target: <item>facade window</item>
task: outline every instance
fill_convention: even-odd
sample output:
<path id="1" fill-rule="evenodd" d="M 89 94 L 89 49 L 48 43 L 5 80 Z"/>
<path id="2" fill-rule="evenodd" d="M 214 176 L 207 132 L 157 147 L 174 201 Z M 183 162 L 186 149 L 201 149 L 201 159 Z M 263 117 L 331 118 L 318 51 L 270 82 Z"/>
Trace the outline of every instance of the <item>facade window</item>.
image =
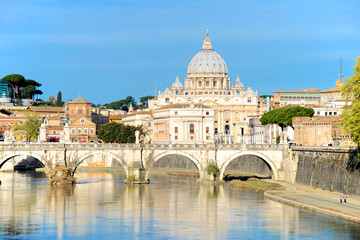
<path id="1" fill-rule="evenodd" d="M 209 115 L 209 112 L 206 112 L 206 115 Z"/>
<path id="2" fill-rule="evenodd" d="M 178 127 L 175 127 L 174 132 L 177 133 L 178 133 Z"/>
<path id="3" fill-rule="evenodd" d="M 75 129 L 73 127 L 71 130 L 72 135 L 73 134 L 75 134 Z"/>
<path id="4" fill-rule="evenodd" d="M 337 112 L 334 112 L 334 115 L 337 115 Z"/>
<path id="5" fill-rule="evenodd" d="M 178 140 L 178 136 L 175 136 L 175 140 Z"/>
<path id="6" fill-rule="evenodd" d="M 229 112 L 226 112 L 225 114 L 225 118 L 228 119 L 229 117 Z"/>
<path id="7" fill-rule="evenodd" d="M 169 103 L 169 98 L 166 98 L 165 101 L 167 103 Z"/>
<path id="8" fill-rule="evenodd" d="M 84 128 L 84 134 L 88 134 L 88 129 L 86 128 Z"/>
<path id="9" fill-rule="evenodd" d="M 200 88 L 202 85 L 200 81 L 199 84 Z"/>
<path id="10" fill-rule="evenodd" d="M 209 133 L 209 127 L 206 127 L 206 133 Z"/>
<path id="11" fill-rule="evenodd" d="M 87 110 L 87 115 L 89 115 L 89 107 Z"/>
<path id="12" fill-rule="evenodd" d="M 251 98 L 248 98 L 247 102 L 250 103 L 251 103 Z"/>
<path id="13" fill-rule="evenodd" d="M 329 112 L 329 115 L 332 115 L 332 112 Z"/>
<path id="14" fill-rule="evenodd" d="M 173 113 L 176 115 L 178 115 L 178 112 L 176 111 Z"/>
<path id="15" fill-rule="evenodd" d="M 73 116 L 74 112 L 73 109 L 71 109 L 71 113 Z"/>
<path id="16" fill-rule="evenodd" d="M 320 115 L 320 111 L 317 111 L 317 115 Z"/>
<path id="17" fill-rule="evenodd" d="M 79 116 L 80 115 L 83 114 L 83 108 L 79 108 L 78 111 Z"/>
<path id="18" fill-rule="evenodd" d="M 91 134 L 94 134 L 94 128 L 91 128 L 90 131 Z"/>
<path id="19" fill-rule="evenodd" d="M 81 134 L 82 133 L 81 128 L 78 128 L 78 134 Z"/>
<path id="20" fill-rule="evenodd" d="M 192 136 L 190 136 L 190 140 L 193 140 L 195 138 Z"/>
<path id="21" fill-rule="evenodd" d="M 217 113 L 214 114 L 215 120 L 217 117 Z"/>
<path id="22" fill-rule="evenodd" d="M 208 87 L 209 86 L 209 82 L 206 82 L 206 86 Z"/>
<path id="23" fill-rule="evenodd" d="M 206 140 L 209 140 L 209 136 L 206 136 Z"/>
<path id="24" fill-rule="evenodd" d="M 327 112 L 325 112 L 325 116 L 327 116 Z"/>
<path id="25" fill-rule="evenodd" d="M 218 129 L 216 127 L 214 130 L 215 135 L 216 134 L 218 133 Z"/>
<path id="26" fill-rule="evenodd" d="M 194 133 L 194 124 L 190 124 L 190 133 Z"/>

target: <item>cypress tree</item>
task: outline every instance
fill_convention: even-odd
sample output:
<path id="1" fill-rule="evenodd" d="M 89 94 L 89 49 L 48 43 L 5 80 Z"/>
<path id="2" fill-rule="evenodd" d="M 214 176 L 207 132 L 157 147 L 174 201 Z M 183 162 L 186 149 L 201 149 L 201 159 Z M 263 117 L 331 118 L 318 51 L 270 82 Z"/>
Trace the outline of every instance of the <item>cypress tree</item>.
<path id="1" fill-rule="evenodd" d="M 57 107 L 61 107 L 62 105 L 62 96 L 61 91 L 59 91 L 57 96 L 56 105 Z"/>

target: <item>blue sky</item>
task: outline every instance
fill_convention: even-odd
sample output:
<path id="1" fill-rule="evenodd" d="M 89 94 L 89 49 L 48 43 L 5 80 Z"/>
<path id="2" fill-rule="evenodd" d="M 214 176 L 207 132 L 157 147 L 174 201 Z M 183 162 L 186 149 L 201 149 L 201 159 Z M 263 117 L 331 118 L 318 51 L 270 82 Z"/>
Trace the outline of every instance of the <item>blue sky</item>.
<path id="1" fill-rule="evenodd" d="M 83 97 L 94 103 L 106 103 L 132 96 L 137 100 L 142 96 L 154 94 L 155 83 L 161 91 L 171 87 L 177 75 L 183 83 L 190 59 L 200 51 L 208 28 L 214 49 L 225 59 L 232 82 L 239 76 L 244 85 L 258 91 L 259 95 L 270 94 L 279 90 L 299 90 L 313 87 L 322 90 L 334 87 L 339 75 L 339 57 L 343 56 L 343 74 L 348 77 L 353 74 L 352 68 L 356 57 L 360 56 L 360 1 L 302 0 L 303 1 L 277 0 L 196 1 L 192 0 L 177 1 L 119 0 L 70 0 L 0 0 L 0 78 L 13 73 L 18 73 L 42 83 L 43 100 L 62 91 L 64 101 L 76 98 L 80 92 Z"/>

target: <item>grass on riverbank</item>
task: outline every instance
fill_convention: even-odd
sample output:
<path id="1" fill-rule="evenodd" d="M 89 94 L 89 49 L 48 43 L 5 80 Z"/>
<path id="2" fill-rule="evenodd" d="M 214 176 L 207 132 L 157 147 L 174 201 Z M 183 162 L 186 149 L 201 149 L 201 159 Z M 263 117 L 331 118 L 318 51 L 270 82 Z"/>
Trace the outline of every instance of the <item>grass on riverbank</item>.
<path id="1" fill-rule="evenodd" d="M 255 191 L 260 192 L 264 192 L 270 190 L 280 189 L 283 188 L 281 185 L 274 183 L 267 182 L 263 181 L 255 180 L 244 181 L 238 180 L 233 180 L 228 184 L 232 187 L 238 189 Z"/>

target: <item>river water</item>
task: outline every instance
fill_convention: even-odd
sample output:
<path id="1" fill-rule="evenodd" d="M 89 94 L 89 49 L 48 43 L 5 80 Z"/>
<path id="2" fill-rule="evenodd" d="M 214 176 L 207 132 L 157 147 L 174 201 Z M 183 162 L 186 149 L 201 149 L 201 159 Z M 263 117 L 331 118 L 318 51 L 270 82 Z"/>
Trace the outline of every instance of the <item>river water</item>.
<path id="1" fill-rule="evenodd" d="M 226 183 L 218 186 L 198 184 L 196 179 L 166 176 L 151 176 L 152 183 L 148 185 L 138 185 L 130 186 L 123 183 L 125 175 L 121 173 L 107 173 L 81 172 L 77 174 L 78 184 L 73 187 L 52 187 L 46 184 L 48 180 L 44 173 L 39 172 L 21 173 L 9 173 L 1 172 L 0 177 L 2 184 L 0 188 L 0 239 L 111 239 L 115 238 L 122 239 L 304 239 L 360 239 L 360 226 L 352 223 L 305 211 L 270 200 L 264 198 L 262 194 L 249 191 L 232 190 Z"/>

